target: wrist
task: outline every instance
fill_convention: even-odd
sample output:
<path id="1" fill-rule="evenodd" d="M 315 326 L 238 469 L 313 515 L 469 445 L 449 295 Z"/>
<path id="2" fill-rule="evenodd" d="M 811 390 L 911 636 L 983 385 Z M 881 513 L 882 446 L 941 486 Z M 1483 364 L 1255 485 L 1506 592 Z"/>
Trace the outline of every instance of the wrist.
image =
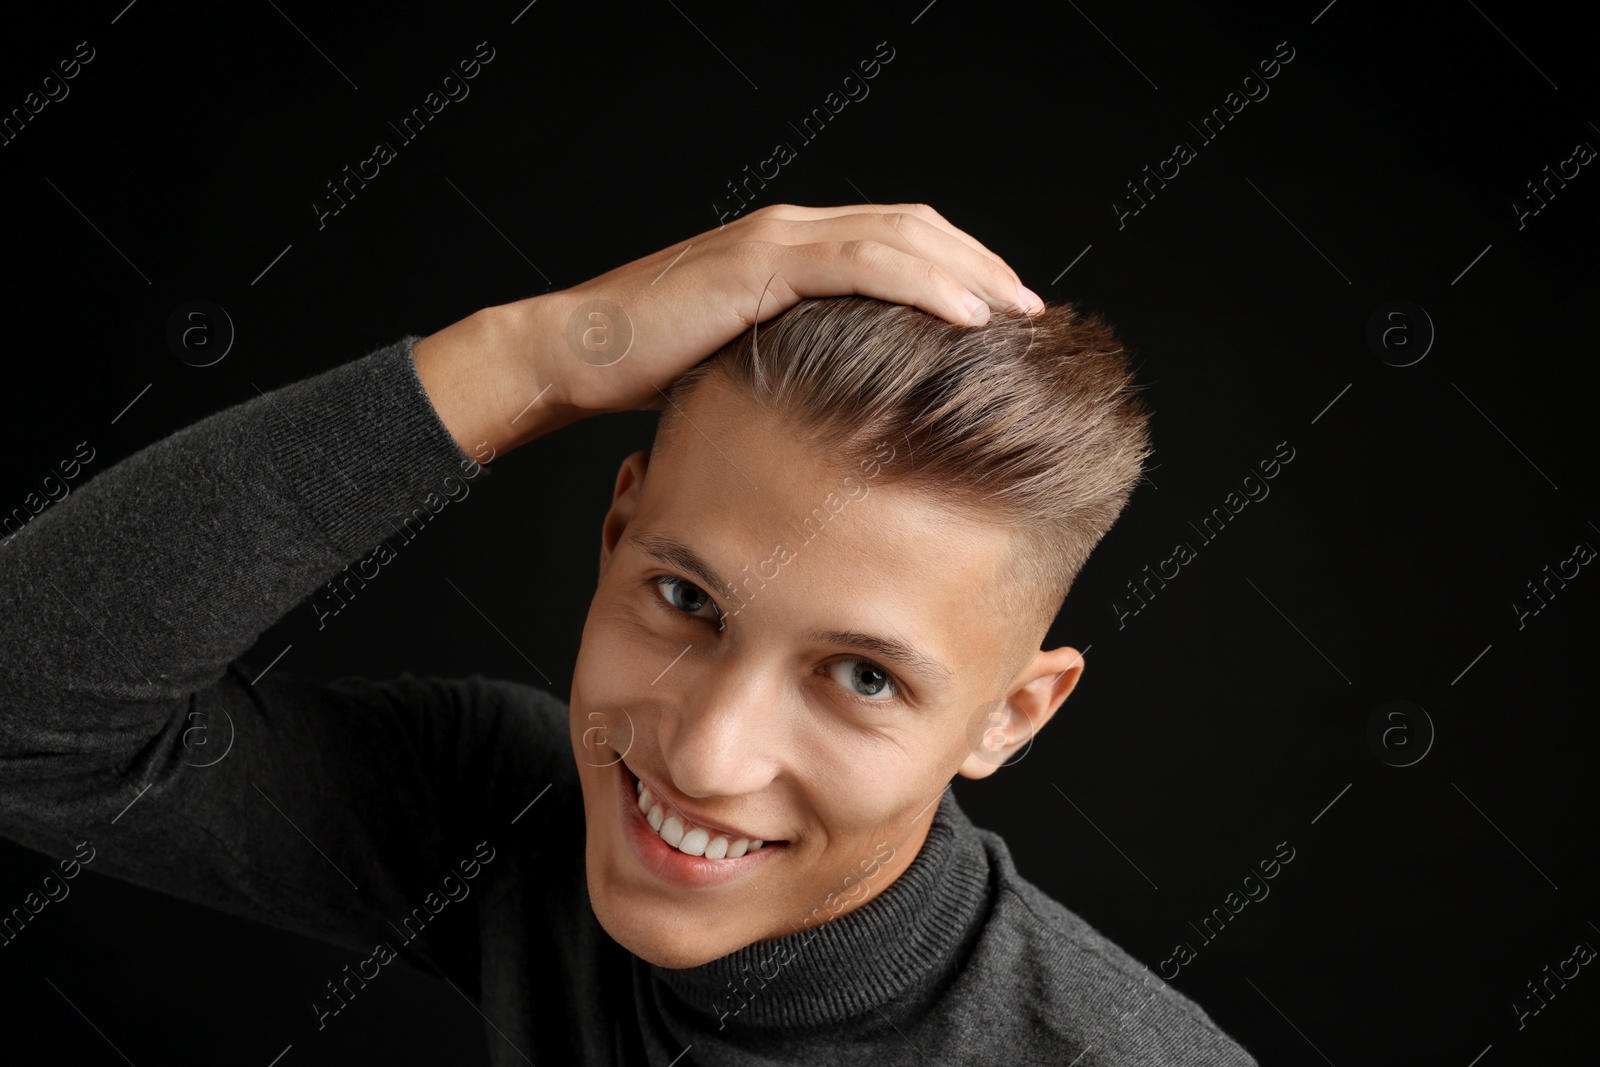
<path id="1" fill-rule="evenodd" d="M 482 309 L 413 344 L 416 371 L 442 423 L 465 453 L 482 464 L 584 416 L 566 403 L 559 384 L 551 376 L 551 349 L 562 342 L 555 302 L 547 295 Z"/>

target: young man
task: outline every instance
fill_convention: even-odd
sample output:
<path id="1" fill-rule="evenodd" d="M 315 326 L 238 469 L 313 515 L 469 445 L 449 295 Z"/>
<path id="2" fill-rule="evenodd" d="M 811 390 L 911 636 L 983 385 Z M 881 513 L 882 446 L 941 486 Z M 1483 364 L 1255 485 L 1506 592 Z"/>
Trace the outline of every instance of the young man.
<path id="1" fill-rule="evenodd" d="M 308 1021 L 324 1029 L 399 956 L 434 969 L 478 1001 L 495 1064 L 1254 1063 L 1194 1005 L 1017 874 L 1003 841 L 968 822 L 946 786 L 955 773 L 981 778 L 1032 740 L 1082 674 L 1076 650 L 1038 648 L 1075 572 L 1126 501 L 1147 450 L 1143 411 L 1110 330 L 1065 308 L 1047 309 L 996 256 L 930 210 L 772 207 L 564 291 L 482 311 L 423 340 L 414 337 L 201 421 L 100 473 L 0 547 L 0 601 L 8 617 L 0 666 L 11 709 L 0 717 L 0 825 L 10 837 L 54 855 L 92 841 L 94 869 L 366 953 L 308 996 Z M 568 701 L 519 683 L 415 678 L 324 684 L 234 664 L 264 628 L 309 596 L 351 592 L 494 457 L 584 416 L 642 407 L 664 411 L 655 450 L 624 459 L 601 532 L 599 576 Z M 219 759 L 185 745 L 197 717 L 231 726 L 232 747 Z"/>

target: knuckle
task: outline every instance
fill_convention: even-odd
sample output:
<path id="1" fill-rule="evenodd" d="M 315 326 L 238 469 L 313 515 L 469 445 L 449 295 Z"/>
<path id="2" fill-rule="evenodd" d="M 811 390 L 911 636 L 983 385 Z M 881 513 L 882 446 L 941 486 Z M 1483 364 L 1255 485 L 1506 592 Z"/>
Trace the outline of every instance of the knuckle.
<path id="1" fill-rule="evenodd" d="M 845 261 L 858 268 L 871 269 L 882 265 L 886 249 L 881 243 L 866 239 L 853 239 L 841 243 L 838 247 L 839 254 Z"/>
<path id="2" fill-rule="evenodd" d="M 898 210 L 887 214 L 886 218 L 897 232 L 902 232 L 912 223 L 922 221 L 914 212 L 903 210 Z"/>
<path id="3" fill-rule="evenodd" d="M 784 218 L 790 209 L 790 205 L 782 203 L 774 203 L 760 207 L 746 214 L 746 218 L 758 222 L 764 222 Z"/>

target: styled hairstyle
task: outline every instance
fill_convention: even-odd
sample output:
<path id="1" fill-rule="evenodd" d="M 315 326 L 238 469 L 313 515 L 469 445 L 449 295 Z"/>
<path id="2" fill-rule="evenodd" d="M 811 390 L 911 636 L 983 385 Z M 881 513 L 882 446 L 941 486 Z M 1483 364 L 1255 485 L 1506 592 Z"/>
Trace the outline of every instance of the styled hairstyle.
<path id="1" fill-rule="evenodd" d="M 995 310 L 984 327 L 960 326 L 913 307 L 857 296 L 808 299 L 737 337 L 672 383 L 657 431 L 658 446 L 681 430 L 681 409 L 696 386 L 711 374 L 776 417 L 795 442 L 843 470 L 854 470 L 886 440 L 897 448 L 897 459 L 882 466 L 876 484 L 896 484 L 980 522 L 1008 526 L 1016 535 L 1004 570 L 1012 579 L 989 595 L 1030 641 L 1043 639 L 1094 546 L 1115 522 L 1139 479 L 1151 450 L 1147 426 L 1150 416 L 1126 353 L 1109 324 L 1069 303 L 1050 306 L 1037 315 Z"/>

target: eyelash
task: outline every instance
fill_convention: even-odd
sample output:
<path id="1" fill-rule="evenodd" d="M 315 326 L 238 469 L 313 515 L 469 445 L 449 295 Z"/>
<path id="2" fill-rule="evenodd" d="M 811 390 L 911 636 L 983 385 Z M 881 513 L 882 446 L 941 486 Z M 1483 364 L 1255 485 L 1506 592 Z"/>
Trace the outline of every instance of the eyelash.
<path id="1" fill-rule="evenodd" d="M 654 599 L 666 610 L 681 618 L 717 621 L 721 629 L 722 612 L 710 592 L 688 580 L 676 575 L 663 574 L 650 576 L 644 579 L 643 584 L 649 587 Z M 864 657 L 847 655 L 830 661 L 829 667 L 841 662 L 852 660 L 868 665 L 889 680 L 890 697 L 867 697 L 841 686 L 847 697 L 857 704 L 876 709 L 886 704 L 902 702 L 904 689 L 897 676 L 882 666 Z M 716 620 L 707 619 L 680 608 L 668 599 L 662 591 L 667 583 L 678 583 L 706 594 L 708 605 L 718 613 Z"/>

